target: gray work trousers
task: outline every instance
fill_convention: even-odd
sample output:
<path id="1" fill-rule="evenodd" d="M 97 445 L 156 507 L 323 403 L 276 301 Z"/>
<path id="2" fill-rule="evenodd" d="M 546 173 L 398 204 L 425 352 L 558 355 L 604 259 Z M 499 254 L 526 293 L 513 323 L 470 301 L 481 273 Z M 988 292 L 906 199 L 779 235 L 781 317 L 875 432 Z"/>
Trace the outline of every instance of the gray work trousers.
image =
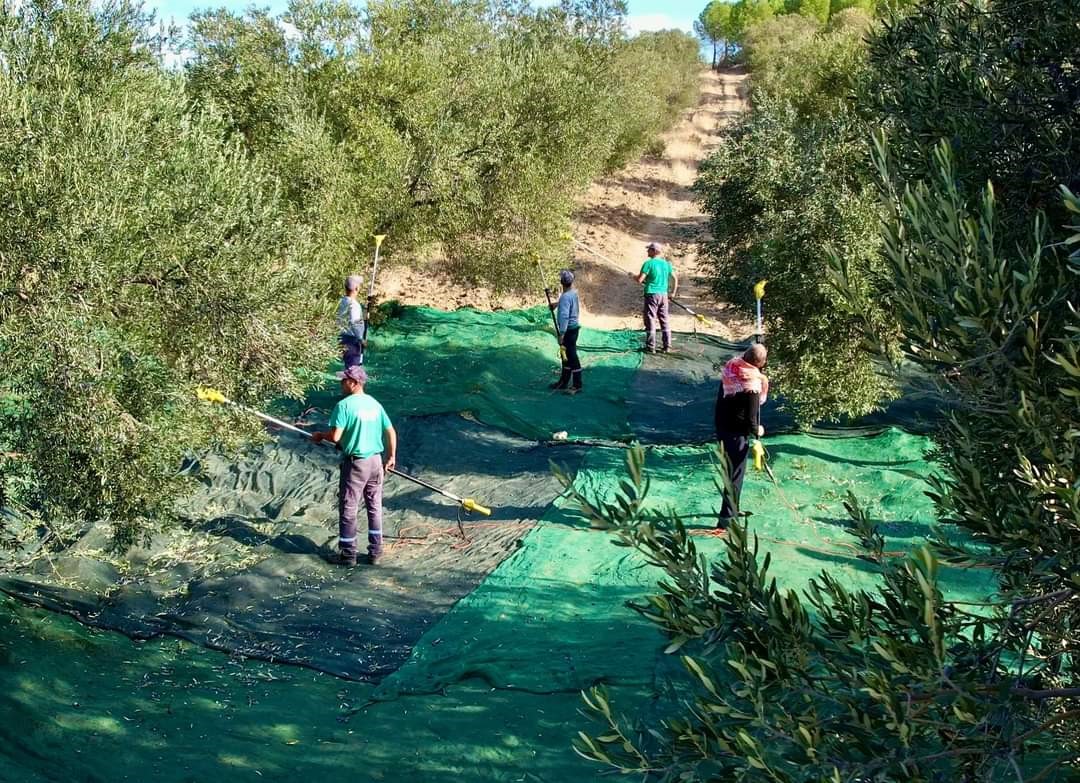
<path id="1" fill-rule="evenodd" d="M 645 294 L 644 298 L 643 313 L 646 335 L 646 349 L 655 350 L 655 332 L 658 321 L 662 334 L 662 345 L 665 350 L 671 346 L 671 330 L 668 318 L 668 298 L 666 294 Z"/>
<path id="2" fill-rule="evenodd" d="M 382 493 L 384 472 L 381 453 L 365 458 L 345 456 L 340 464 L 339 497 L 339 547 L 342 554 L 355 557 L 357 550 L 357 517 L 361 500 L 365 506 L 368 525 L 368 553 L 378 557 L 382 551 Z"/>

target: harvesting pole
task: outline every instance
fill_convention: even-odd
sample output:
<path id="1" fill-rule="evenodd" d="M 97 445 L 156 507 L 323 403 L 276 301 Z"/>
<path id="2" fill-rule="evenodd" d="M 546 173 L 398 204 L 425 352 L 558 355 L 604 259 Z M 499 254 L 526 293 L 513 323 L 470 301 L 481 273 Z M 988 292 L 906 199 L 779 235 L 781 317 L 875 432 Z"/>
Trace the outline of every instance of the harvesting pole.
<path id="1" fill-rule="evenodd" d="M 570 240 L 579 247 L 588 253 L 596 257 L 617 268 L 622 269 L 618 264 L 608 257 L 600 253 L 586 244 L 569 235 L 564 235 L 566 239 Z M 686 312 L 702 324 L 707 326 L 709 322 L 705 316 L 694 311 L 693 309 L 672 297 L 669 297 L 670 302 Z"/>
<path id="2" fill-rule="evenodd" d="M 253 408 L 237 403 L 229 399 L 216 389 L 204 387 L 198 387 L 195 392 L 197 398 L 203 401 L 223 405 L 230 405 L 244 412 L 255 416 L 263 421 L 280 427 L 310 440 L 313 434 L 292 424 L 266 414 Z M 389 469 L 388 472 L 446 497 L 459 503 L 465 511 L 470 512 L 474 511 L 485 516 L 491 516 L 491 509 L 481 505 L 472 498 L 464 498 L 396 469 Z M 327 441 L 321 441 L 330 445 L 335 445 Z"/>
<path id="3" fill-rule="evenodd" d="M 709 321 L 705 316 L 696 312 L 692 309 L 672 297 L 669 297 L 671 303 L 685 311 L 704 325 L 708 325 Z"/>
<path id="4" fill-rule="evenodd" d="M 588 245 L 569 235 L 564 235 L 575 244 L 585 251 L 610 264 L 621 269 L 621 267 L 616 262 L 592 248 Z"/>
<path id="5" fill-rule="evenodd" d="M 535 259 L 540 281 L 544 291 L 553 323 L 553 327 L 558 344 L 560 360 L 565 363 L 567 357 L 565 347 L 562 343 L 562 336 L 558 326 L 558 322 L 555 310 L 555 303 L 552 301 L 550 289 L 546 286 L 544 272 L 538 255 Z"/>
<path id="6" fill-rule="evenodd" d="M 768 281 L 764 279 L 754 285 L 753 290 L 756 302 L 756 331 L 755 336 L 758 343 L 763 342 L 763 318 L 762 301 L 765 294 L 765 288 Z"/>
<path id="7" fill-rule="evenodd" d="M 364 312 L 364 331 L 363 338 L 366 342 L 370 319 L 370 312 L 374 298 L 374 290 L 380 253 L 381 244 L 386 238 L 385 234 L 374 235 L 375 243 L 375 248 L 372 268 L 369 283 L 366 305 Z"/>

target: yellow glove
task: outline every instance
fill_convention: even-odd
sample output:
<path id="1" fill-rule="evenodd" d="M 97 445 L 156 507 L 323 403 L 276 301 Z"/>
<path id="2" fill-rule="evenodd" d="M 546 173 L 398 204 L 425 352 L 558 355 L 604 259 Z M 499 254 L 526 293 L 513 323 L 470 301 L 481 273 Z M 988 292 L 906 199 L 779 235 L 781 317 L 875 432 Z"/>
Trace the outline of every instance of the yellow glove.
<path id="1" fill-rule="evenodd" d="M 751 450 L 752 452 L 754 469 L 758 471 L 764 470 L 765 464 L 765 450 L 760 440 L 756 438 L 753 442 Z"/>

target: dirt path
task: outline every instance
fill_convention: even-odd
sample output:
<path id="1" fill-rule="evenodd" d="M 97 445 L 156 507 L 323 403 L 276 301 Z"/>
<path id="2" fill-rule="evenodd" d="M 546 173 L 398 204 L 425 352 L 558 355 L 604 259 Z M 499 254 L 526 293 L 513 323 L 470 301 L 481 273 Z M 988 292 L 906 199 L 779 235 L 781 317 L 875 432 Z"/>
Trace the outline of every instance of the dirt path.
<path id="1" fill-rule="evenodd" d="M 711 320 L 698 330 L 730 338 L 746 337 L 753 329 L 749 314 L 743 315 L 712 301 L 704 280 L 697 275 L 697 239 L 706 223 L 690 191 L 700 163 L 719 142 L 720 130 L 742 110 L 742 74 L 704 72 L 698 105 L 686 111 L 673 128 L 663 136 L 665 151 L 661 157 L 646 157 L 593 184 L 582 198 L 573 222 L 574 237 L 612 261 L 605 261 L 575 246 L 572 260 L 566 262 L 577 270 L 585 326 L 604 329 L 641 328 L 641 286 L 628 277 L 628 272 L 637 272 L 645 258 L 644 245 L 651 240 L 662 244 L 664 255 L 676 266 L 680 279 L 679 300 Z M 426 274 L 423 269 L 399 267 L 388 271 L 380 282 L 382 298 L 443 308 L 466 305 L 464 290 Z M 519 296 L 493 297 L 488 291 L 468 291 L 472 304 L 482 303 L 495 310 L 535 305 L 534 299 Z M 672 308 L 673 329 L 691 331 L 696 320 L 676 308 Z"/>
<path id="2" fill-rule="evenodd" d="M 575 221 L 575 237 L 615 263 L 606 262 L 576 246 L 574 255 L 584 309 L 583 322 L 589 326 L 608 329 L 641 328 L 641 287 L 627 276 L 630 271 L 637 272 L 645 258 L 645 246 L 650 240 L 662 244 L 664 254 L 674 265 L 680 277 L 679 300 L 710 320 L 710 325 L 698 329 L 730 338 L 744 336 L 753 329 L 749 319 L 742 318 L 729 307 L 712 302 L 705 281 L 697 275 L 697 239 L 706 222 L 691 193 L 700 162 L 718 145 L 720 129 L 742 110 L 741 86 L 743 74 L 703 72 L 700 100 L 663 138 L 667 149 L 661 158 L 645 157 L 616 174 L 594 184 L 585 195 Z M 696 319 L 672 307 L 673 328 L 677 330 L 692 330 Z"/>

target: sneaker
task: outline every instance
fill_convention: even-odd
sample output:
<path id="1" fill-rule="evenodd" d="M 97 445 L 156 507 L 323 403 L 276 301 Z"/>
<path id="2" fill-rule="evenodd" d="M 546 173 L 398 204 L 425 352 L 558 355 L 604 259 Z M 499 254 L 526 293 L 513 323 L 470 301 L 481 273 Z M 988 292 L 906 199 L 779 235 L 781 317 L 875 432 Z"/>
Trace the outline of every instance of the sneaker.
<path id="1" fill-rule="evenodd" d="M 670 347 L 667 347 L 662 349 L 663 354 L 668 355 L 676 353 L 674 349 Z"/>
<path id="2" fill-rule="evenodd" d="M 581 392 L 580 388 L 573 387 L 571 388 L 566 388 L 565 390 L 568 395 L 575 395 Z"/>

